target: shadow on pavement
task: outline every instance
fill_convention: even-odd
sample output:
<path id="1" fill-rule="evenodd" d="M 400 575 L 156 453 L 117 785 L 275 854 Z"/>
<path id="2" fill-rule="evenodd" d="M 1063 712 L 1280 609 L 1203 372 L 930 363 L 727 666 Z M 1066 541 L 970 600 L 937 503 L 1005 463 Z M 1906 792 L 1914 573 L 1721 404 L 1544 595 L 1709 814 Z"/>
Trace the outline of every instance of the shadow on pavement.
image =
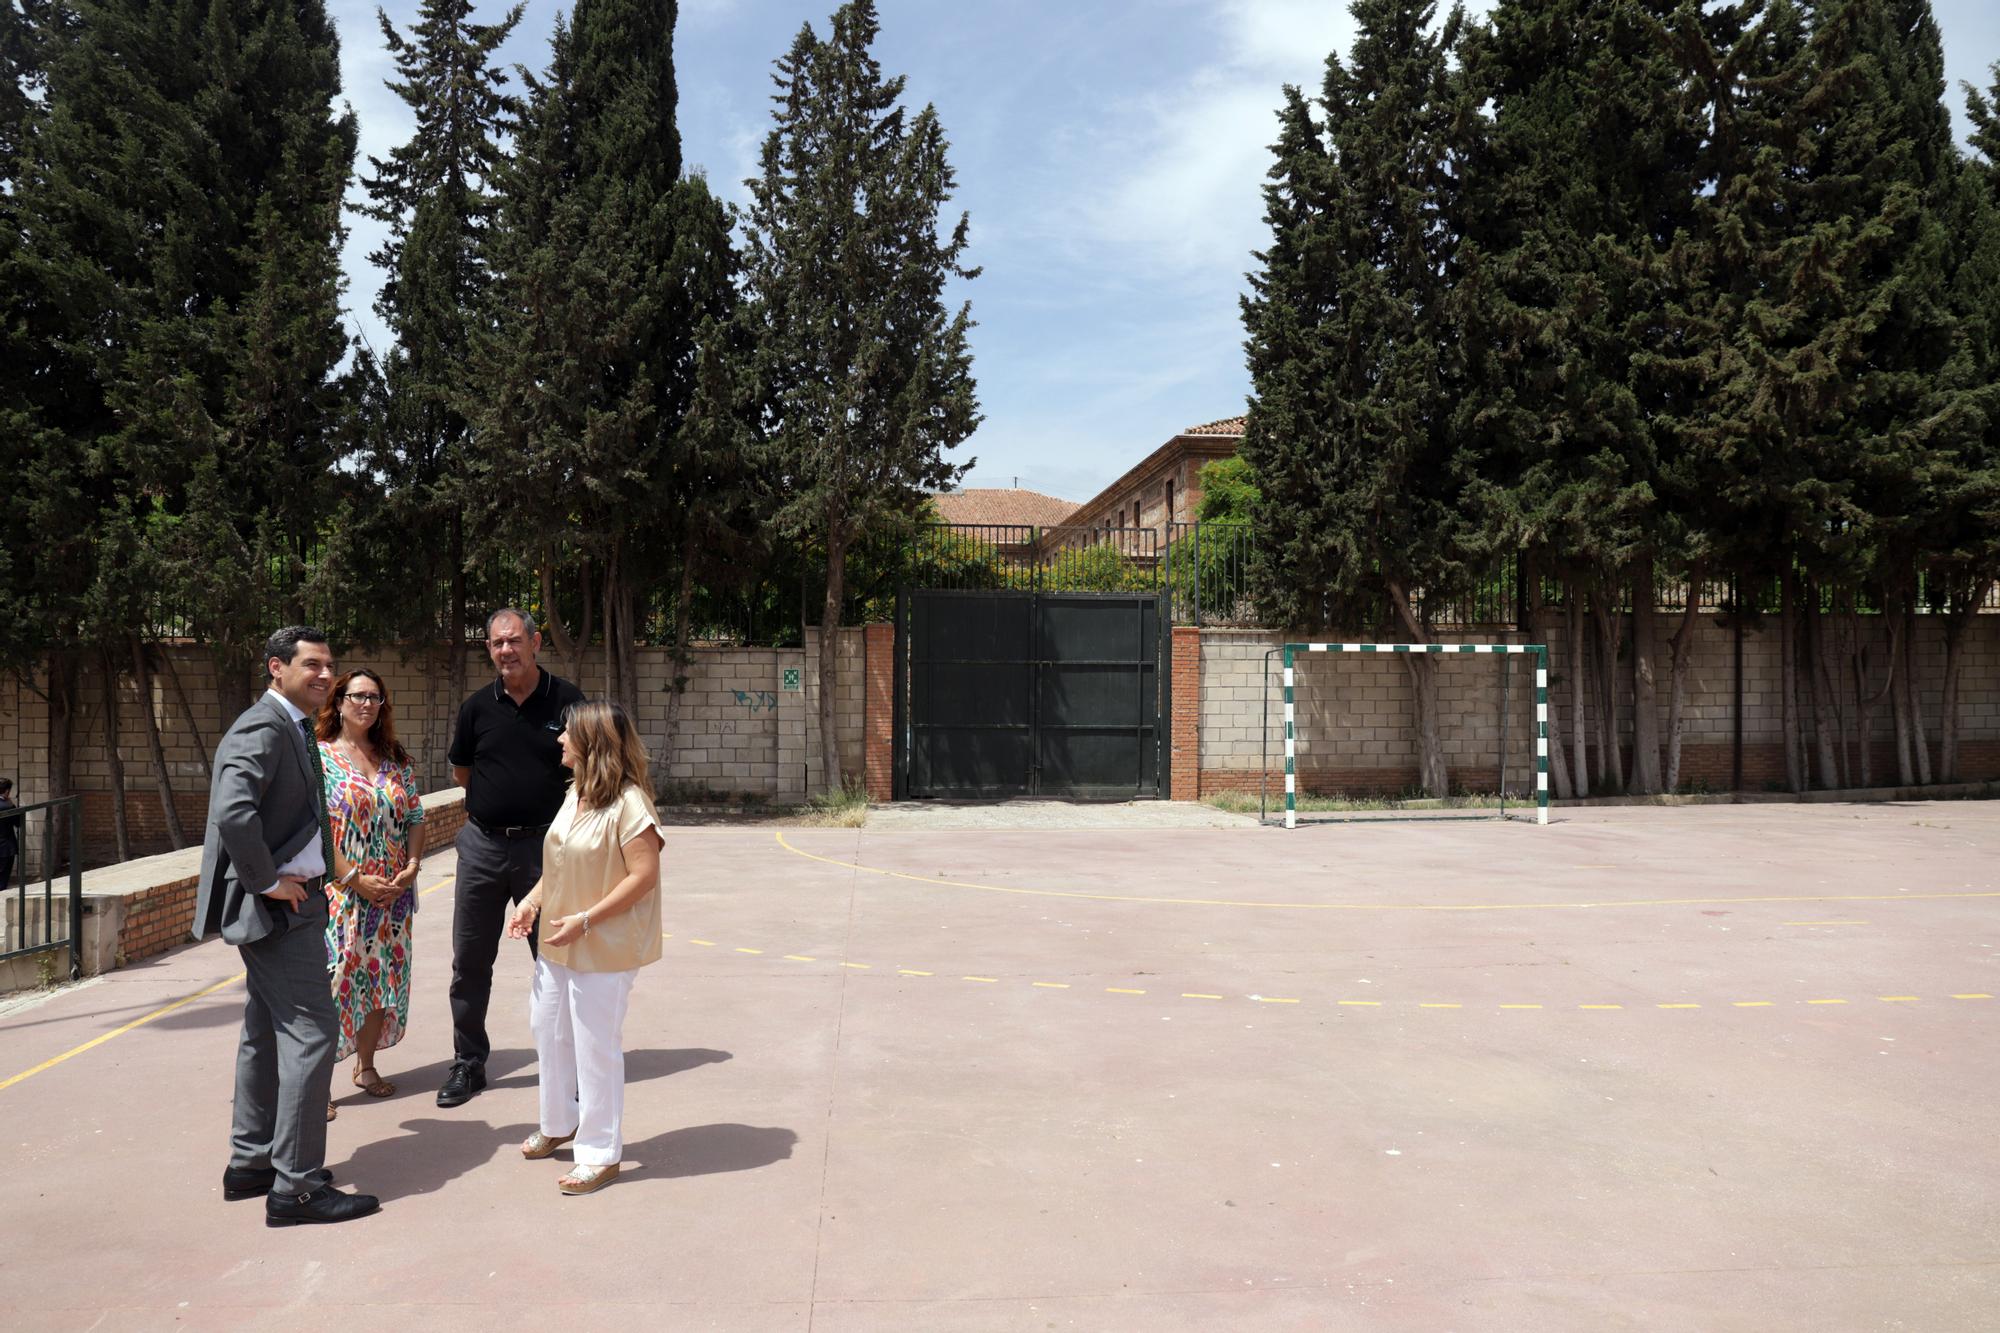
<path id="1" fill-rule="evenodd" d="M 799 1136 L 789 1129 L 728 1123 L 703 1125 L 674 1130 L 626 1145 L 623 1156 L 643 1171 L 635 1179 L 686 1177 L 757 1169 L 789 1158 Z"/>
<path id="2" fill-rule="evenodd" d="M 385 1201 L 434 1192 L 466 1172 L 493 1162 L 502 1149 L 519 1143 L 535 1127 L 530 1124 L 492 1126 L 480 1121 L 440 1116 L 407 1120 L 397 1127 L 406 1133 L 362 1144 L 342 1163 L 333 1163 L 342 1187 L 376 1195 Z"/>

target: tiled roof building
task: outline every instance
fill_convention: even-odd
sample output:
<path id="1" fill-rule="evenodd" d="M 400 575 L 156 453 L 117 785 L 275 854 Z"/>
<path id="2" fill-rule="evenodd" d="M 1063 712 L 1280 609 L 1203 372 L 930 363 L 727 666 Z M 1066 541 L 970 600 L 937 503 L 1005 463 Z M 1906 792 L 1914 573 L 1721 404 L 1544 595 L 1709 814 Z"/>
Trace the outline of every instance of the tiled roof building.
<path id="1" fill-rule="evenodd" d="M 1076 507 L 1073 502 L 1021 488 L 970 488 L 936 495 L 933 499 L 942 522 L 957 524 L 1002 524 L 1049 526 L 1064 523 Z"/>

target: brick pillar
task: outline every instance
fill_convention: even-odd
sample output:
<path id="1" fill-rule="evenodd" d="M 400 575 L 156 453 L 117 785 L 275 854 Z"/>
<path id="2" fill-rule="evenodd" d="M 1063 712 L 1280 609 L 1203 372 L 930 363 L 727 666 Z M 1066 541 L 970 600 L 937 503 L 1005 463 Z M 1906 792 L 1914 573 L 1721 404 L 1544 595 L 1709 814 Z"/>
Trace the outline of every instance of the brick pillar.
<path id="1" fill-rule="evenodd" d="M 1182 626 L 1172 629 L 1170 798 L 1179 801 L 1198 801 L 1200 794 L 1201 633 L 1198 627 Z"/>
<path id="2" fill-rule="evenodd" d="M 864 782 L 869 801 L 887 802 L 893 799 L 893 708 L 895 625 L 886 623 L 872 623 L 864 626 L 864 651 L 866 687 L 864 709 Z"/>

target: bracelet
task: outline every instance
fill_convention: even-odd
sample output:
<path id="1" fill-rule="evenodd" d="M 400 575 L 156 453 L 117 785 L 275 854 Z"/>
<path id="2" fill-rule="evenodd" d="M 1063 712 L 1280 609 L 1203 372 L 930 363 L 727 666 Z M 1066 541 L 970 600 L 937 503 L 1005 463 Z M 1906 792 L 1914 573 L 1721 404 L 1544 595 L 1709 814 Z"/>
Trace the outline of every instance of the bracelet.
<path id="1" fill-rule="evenodd" d="M 590 918 L 586 909 L 579 914 L 583 923 L 582 927 L 583 933 L 587 935 L 590 927 Z"/>

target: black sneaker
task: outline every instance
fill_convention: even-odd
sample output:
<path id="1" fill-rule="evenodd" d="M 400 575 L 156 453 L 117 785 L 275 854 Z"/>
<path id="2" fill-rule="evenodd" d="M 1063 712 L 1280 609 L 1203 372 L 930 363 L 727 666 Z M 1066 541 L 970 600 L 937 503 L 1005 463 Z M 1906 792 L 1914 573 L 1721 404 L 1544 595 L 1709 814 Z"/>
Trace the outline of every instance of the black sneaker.
<path id="1" fill-rule="evenodd" d="M 455 1107 L 465 1103 L 486 1087 L 486 1081 L 482 1064 L 465 1060 L 457 1060 L 453 1065 L 445 1082 L 437 1095 L 436 1104 L 440 1107 Z"/>

